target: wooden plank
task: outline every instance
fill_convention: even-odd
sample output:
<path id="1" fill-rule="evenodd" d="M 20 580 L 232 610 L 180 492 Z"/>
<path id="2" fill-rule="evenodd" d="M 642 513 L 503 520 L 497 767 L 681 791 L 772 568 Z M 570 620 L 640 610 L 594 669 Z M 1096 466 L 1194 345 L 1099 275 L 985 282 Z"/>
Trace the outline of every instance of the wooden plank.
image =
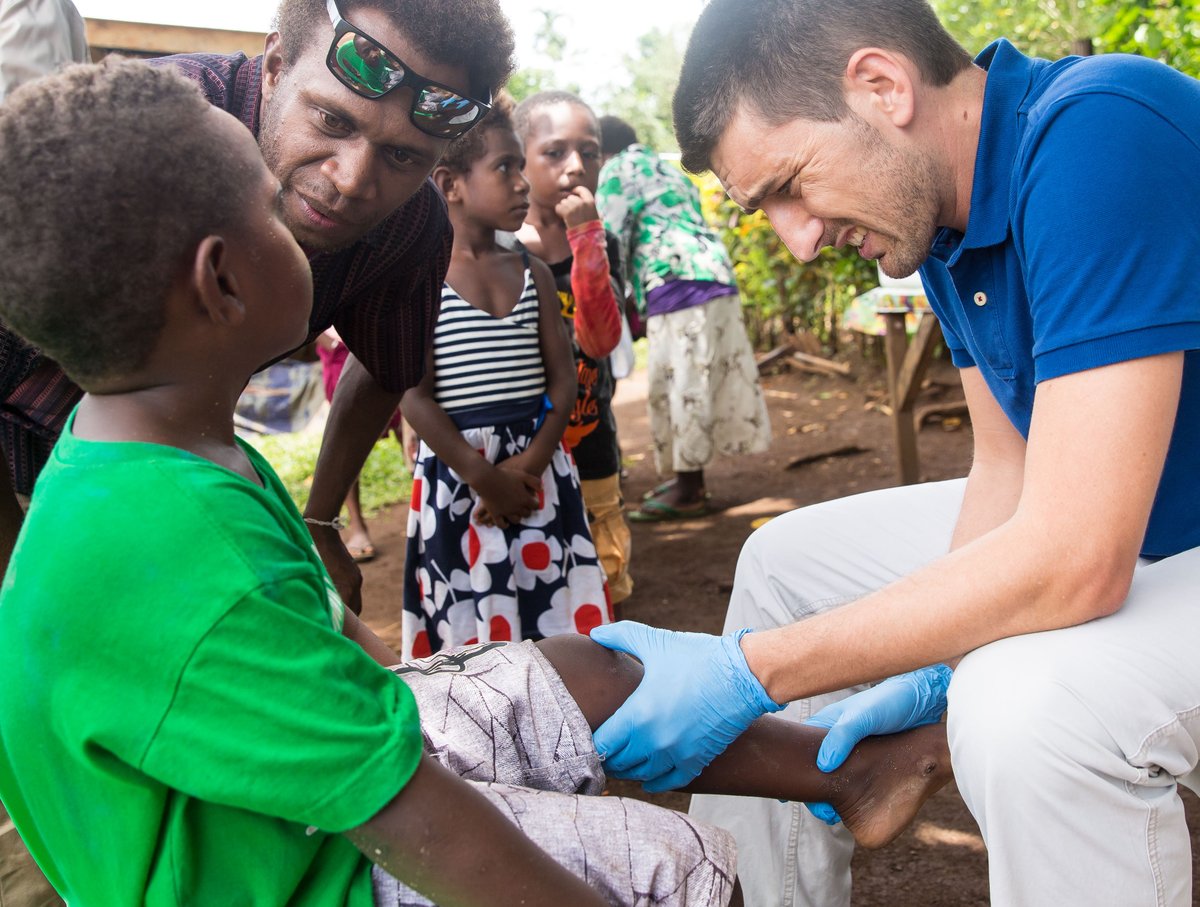
<path id="1" fill-rule="evenodd" d="M 773 364 L 782 360 L 791 353 L 791 347 L 787 344 L 776 347 L 757 360 L 757 367 L 760 372 Z"/>
<path id="2" fill-rule="evenodd" d="M 97 60 L 111 52 L 123 53 L 139 56 L 156 56 L 180 53 L 234 53 L 240 51 L 251 57 L 262 54 L 265 42 L 265 33 L 144 23 L 104 19 L 86 18 L 85 22 L 87 37 L 93 60 Z"/>
<path id="3" fill-rule="evenodd" d="M 851 367 L 849 363 L 840 363 L 826 358 L 797 351 L 792 353 L 792 358 L 799 363 L 836 375 L 847 376 L 851 375 Z"/>
<path id="4" fill-rule="evenodd" d="M 930 314 L 921 314 L 916 333 L 906 352 L 898 379 L 898 396 L 894 400 L 897 409 L 904 411 L 911 410 L 941 334 L 939 325 L 936 318 Z"/>
<path id="5" fill-rule="evenodd" d="M 903 411 L 897 404 L 901 397 L 901 374 L 907 351 L 908 343 L 906 320 L 907 310 L 880 310 L 886 326 L 885 349 L 887 364 L 889 394 L 893 410 L 892 419 L 897 461 L 897 476 L 901 485 L 913 484 L 918 480 L 919 470 L 916 442 L 916 431 L 910 412 Z"/>

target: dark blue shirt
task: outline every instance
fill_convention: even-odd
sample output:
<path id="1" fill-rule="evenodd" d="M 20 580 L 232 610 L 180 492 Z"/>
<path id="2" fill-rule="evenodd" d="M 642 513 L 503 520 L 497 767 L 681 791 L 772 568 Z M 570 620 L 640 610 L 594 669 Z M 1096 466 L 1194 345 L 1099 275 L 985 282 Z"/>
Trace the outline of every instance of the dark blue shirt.
<path id="1" fill-rule="evenodd" d="M 1059 376 L 1162 353 L 1186 351 L 1182 395 L 1166 463 L 1142 549 L 1145 556 L 1169 556 L 1200 544 L 1200 270 L 1200 83 L 1148 58 L 1117 55 L 1047 61 L 1025 57 L 1003 40 L 990 45 L 976 60 L 988 73 L 967 231 L 940 230 L 921 275 L 957 366 L 976 366 L 1014 426 L 1028 438 L 1036 384 Z"/>

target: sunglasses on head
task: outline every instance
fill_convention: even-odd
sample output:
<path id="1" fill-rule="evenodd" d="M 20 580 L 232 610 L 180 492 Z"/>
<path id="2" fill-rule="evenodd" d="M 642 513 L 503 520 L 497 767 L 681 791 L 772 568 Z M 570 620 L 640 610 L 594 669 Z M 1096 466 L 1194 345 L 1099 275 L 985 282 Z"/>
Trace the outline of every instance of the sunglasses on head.
<path id="1" fill-rule="evenodd" d="M 337 79 L 357 94 L 368 99 L 379 98 L 402 86 L 409 86 L 414 93 L 409 119 L 419 130 L 434 137 L 452 139 L 464 134 L 481 120 L 491 106 L 490 93 L 486 102 L 460 94 L 451 88 L 416 74 L 382 44 L 369 36 L 343 18 L 336 0 L 327 0 L 326 5 L 335 32 L 326 59 L 327 66 Z"/>

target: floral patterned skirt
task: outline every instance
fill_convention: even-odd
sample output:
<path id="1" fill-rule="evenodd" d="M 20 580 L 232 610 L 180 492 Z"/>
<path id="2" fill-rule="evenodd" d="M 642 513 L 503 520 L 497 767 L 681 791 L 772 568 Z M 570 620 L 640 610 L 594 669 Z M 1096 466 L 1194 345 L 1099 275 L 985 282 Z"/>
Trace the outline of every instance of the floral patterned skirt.
<path id="1" fill-rule="evenodd" d="M 540 508 L 523 522 L 501 529 L 478 522 L 479 496 L 422 442 L 415 471 L 407 532 L 408 536 L 404 586 L 402 655 L 405 660 L 423 657 L 444 648 L 487 641 L 537 639 L 565 633 L 588 633 L 593 627 L 613 620 L 604 574 L 589 531 L 576 466 L 561 444 L 541 478 Z M 533 418 L 510 423 L 462 430 L 463 439 L 495 465 L 526 449 L 535 431 Z"/>

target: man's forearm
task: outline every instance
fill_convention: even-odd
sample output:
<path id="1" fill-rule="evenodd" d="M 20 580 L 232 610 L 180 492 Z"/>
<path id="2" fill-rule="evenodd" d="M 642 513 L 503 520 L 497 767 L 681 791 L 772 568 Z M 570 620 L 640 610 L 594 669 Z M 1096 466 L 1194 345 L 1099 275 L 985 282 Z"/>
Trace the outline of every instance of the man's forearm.
<path id="1" fill-rule="evenodd" d="M 951 662 L 975 648 L 1006 637 L 1074 625 L 1101 615 L 1116 595 L 1122 598 L 1133 569 L 1125 570 L 1115 557 L 1107 573 L 1082 557 L 1052 525 L 1014 518 L 1003 526 L 878 591 L 842 607 L 791 625 L 746 636 L 742 643 L 749 666 L 775 701 L 785 702 L 880 679 L 940 662 Z"/>

